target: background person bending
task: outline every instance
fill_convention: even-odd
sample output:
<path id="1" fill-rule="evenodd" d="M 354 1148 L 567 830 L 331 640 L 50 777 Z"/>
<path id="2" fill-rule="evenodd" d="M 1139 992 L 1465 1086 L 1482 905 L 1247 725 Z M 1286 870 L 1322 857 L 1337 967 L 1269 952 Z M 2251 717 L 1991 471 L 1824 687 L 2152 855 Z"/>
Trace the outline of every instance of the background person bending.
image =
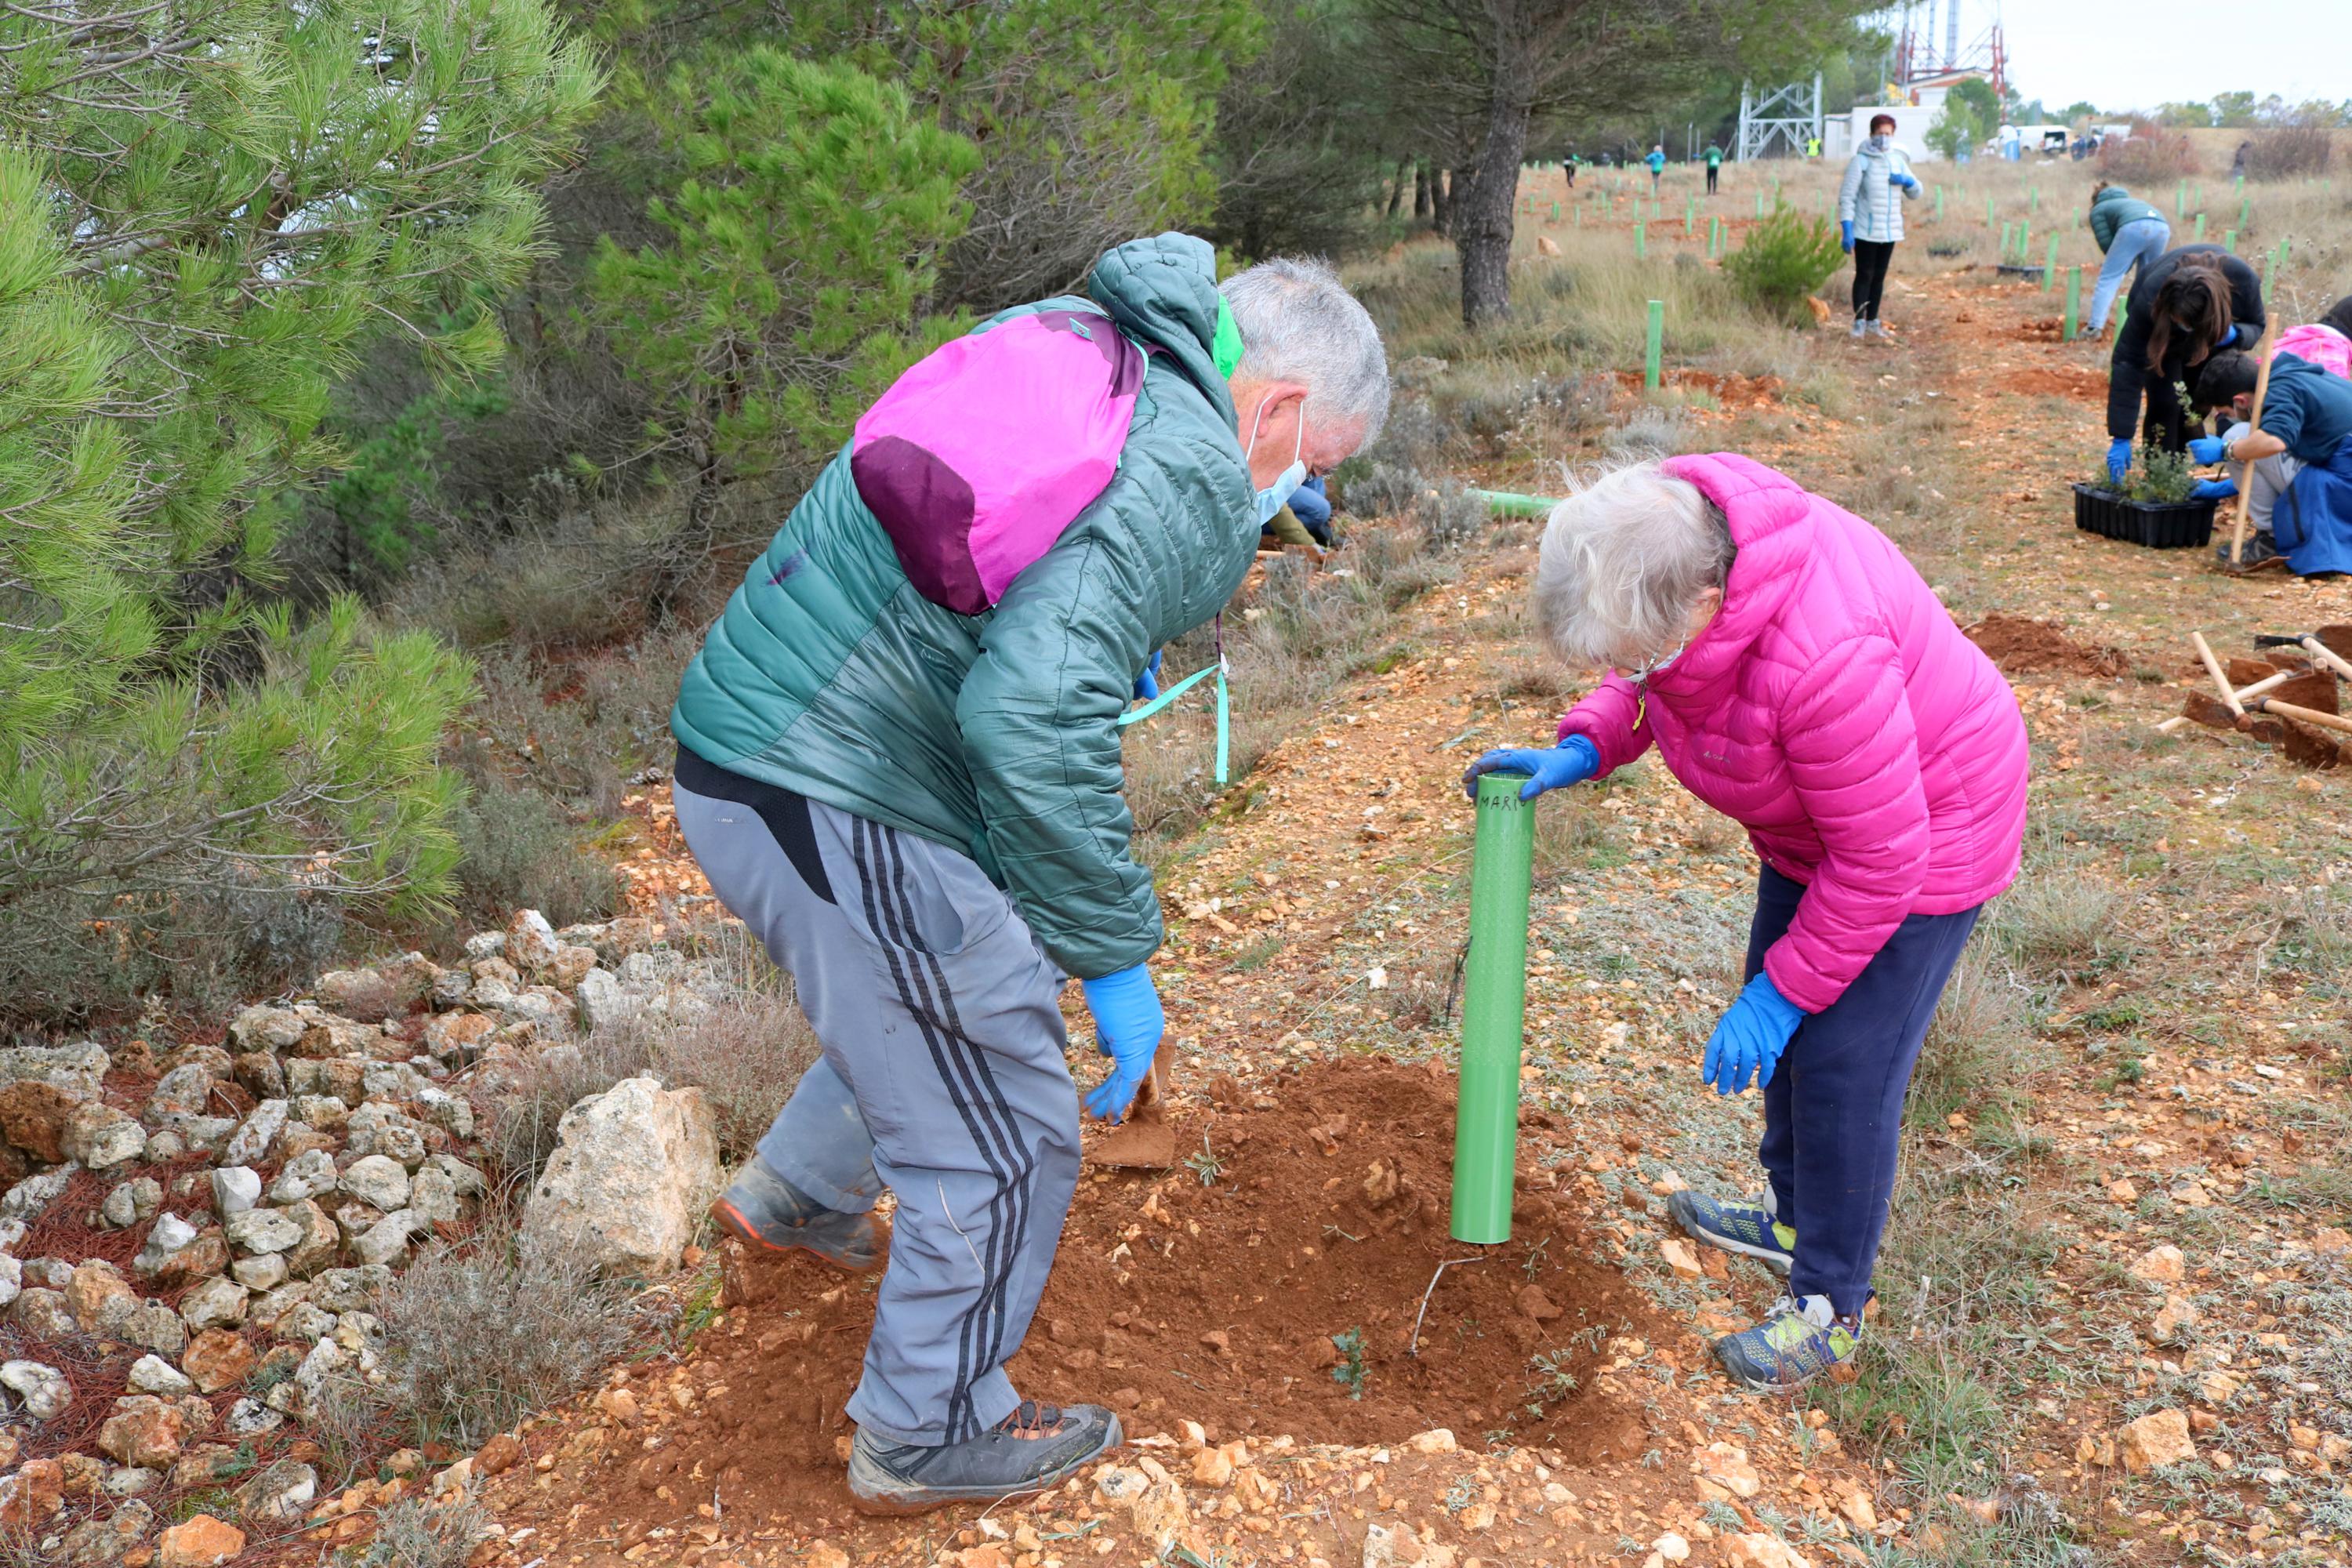
<path id="1" fill-rule="evenodd" d="M 2103 331 L 2115 298 L 2126 276 L 2141 270 L 2164 254 L 2169 247 L 2170 226 L 2158 208 L 2132 195 L 2124 186 L 2102 182 L 2094 191 L 2087 221 L 2092 236 L 2105 256 L 2095 289 L 2087 331 L 2095 336 Z"/>
<path id="2" fill-rule="evenodd" d="M 2126 301 L 2126 315 L 2111 353 L 2107 417 L 2109 473 L 2119 480 L 2128 468 L 2146 399 L 2145 439 L 2172 453 L 2187 448 L 2189 415 L 2174 390 L 2212 353 L 2226 347 L 2252 347 L 2263 334 L 2264 312 L 2260 279 L 2251 267 L 2217 245 L 2189 245 L 2171 251 L 2142 268 Z"/>
<path id="3" fill-rule="evenodd" d="M 1561 501 L 1547 524 L 1535 578 L 1535 610 L 1549 643 L 1570 665 L 1613 664 L 1600 689 L 1568 711 L 1552 749 L 1488 752 L 1469 770 L 1528 773 L 1522 798 L 1625 766 L 1654 743 L 1668 771 L 1698 798 L 1745 824 L 1762 862 L 1741 991 L 1706 1043 L 1701 1075 L 1725 1095 L 1760 1084 L 1766 1125 L 1759 1154 L 1769 1184 L 1761 1205 L 1678 1192 L 1671 1210 L 1686 1231 L 1788 1275 L 1787 1293 L 1757 1326 L 1717 1341 L 1716 1352 L 1733 1378 L 1756 1388 L 1791 1388 L 1853 1356 L 1893 1185 L 1906 1088 L 1940 994 L 1981 907 L 2017 875 L 2026 808 L 2027 739 L 2014 695 L 1892 542 L 1870 525 L 1749 458 L 1722 454 L 1634 464 Z"/>

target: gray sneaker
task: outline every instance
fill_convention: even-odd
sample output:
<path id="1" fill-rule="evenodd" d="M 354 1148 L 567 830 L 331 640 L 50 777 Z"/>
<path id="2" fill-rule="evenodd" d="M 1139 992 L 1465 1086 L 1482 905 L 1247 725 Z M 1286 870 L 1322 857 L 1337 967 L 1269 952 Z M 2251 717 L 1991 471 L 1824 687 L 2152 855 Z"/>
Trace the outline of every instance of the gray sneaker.
<path id="1" fill-rule="evenodd" d="M 852 1214 L 830 1209 L 812 1199 L 755 1157 L 745 1164 L 731 1185 L 710 1205 L 709 1215 L 726 1232 L 756 1249 L 777 1253 L 800 1248 L 853 1272 L 869 1272 L 883 1261 L 885 1250 L 881 1231 L 871 1213 Z"/>
<path id="2" fill-rule="evenodd" d="M 1850 342 L 1860 342 L 1864 340 L 1866 326 L 1865 320 L 1857 316 L 1853 321 L 1850 332 Z"/>
<path id="3" fill-rule="evenodd" d="M 859 1511 L 886 1515 L 918 1514 L 959 1502 L 987 1501 L 1048 1489 L 1124 1440 L 1118 1415 L 1100 1406 L 1083 1405 L 1062 1407 L 1025 1401 L 996 1426 L 963 1442 L 934 1447 L 898 1444 L 860 1428 L 854 1438 L 848 1467 L 848 1486 Z"/>

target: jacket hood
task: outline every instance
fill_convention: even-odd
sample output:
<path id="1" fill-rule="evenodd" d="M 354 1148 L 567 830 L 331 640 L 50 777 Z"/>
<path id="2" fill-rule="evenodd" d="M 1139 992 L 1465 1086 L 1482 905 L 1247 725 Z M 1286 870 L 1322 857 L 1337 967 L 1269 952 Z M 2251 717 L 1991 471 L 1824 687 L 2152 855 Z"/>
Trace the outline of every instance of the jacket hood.
<path id="1" fill-rule="evenodd" d="M 2093 205 L 2104 205 L 2112 201 L 2132 200 L 2131 194 L 2126 187 L 2111 184 L 2096 195 L 2093 200 Z"/>
<path id="2" fill-rule="evenodd" d="M 1213 349 L 1220 304 L 1214 248 L 1199 237 L 1173 231 L 1113 247 L 1097 263 L 1087 282 L 1087 297 L 1106 310 L 1127 335 L 1173 358 L 1232 426 L 1238 424 L 1226 380 L 1216 369 Z"/>
<path id="3" fill-rule="evenodd" d="M 1676 707 L 1712 700 L 1785 603 L 1811 549 L 1813 497 L 1787 477 L 1742 455 L 1718 453 L 1670 458 L 1662 467 L 1665 475 L 1693 483 L 1725 516 L 1736 551 L 1718 614 L 1673 664 L 1649 679 L 1650 691 Z"/>

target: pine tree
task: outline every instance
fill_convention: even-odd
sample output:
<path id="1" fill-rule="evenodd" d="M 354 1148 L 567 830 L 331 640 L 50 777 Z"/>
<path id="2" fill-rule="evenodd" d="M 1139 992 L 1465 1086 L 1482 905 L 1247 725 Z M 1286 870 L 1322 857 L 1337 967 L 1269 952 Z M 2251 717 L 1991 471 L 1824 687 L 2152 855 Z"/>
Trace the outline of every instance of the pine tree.
<path id="1" fill-rule="evenodd" d="M 414 914 L 444 896 L 455 851 L 445 823 L 456 789 L 434 762 L 442 730 L 467 699 L 469 670 L 426 637 L 383 631 L 344 601 L 304 625 L 274 598 L 273 554 L 299 486 L 337 460 L 318 429 L 331 384 L 378 334 L 403 335 L 455 377 L 496 363 L 500 337 L 488 304 L 532 256 L 541 211 L 533 187 L 568 151 L 599 85 L 594 67 L 539 0 L 399 0 L 374 8 L 233 0 L 108 8 L 37 0 L 0 18 L 0 1011 L 87 1002 L 243 956 L 282 973 L 321 955 L 320 942 L 279 940 L 297 926 L 329 933 L 344 907 Z M 233 954 L 187 937 L 232 938 Z"/>

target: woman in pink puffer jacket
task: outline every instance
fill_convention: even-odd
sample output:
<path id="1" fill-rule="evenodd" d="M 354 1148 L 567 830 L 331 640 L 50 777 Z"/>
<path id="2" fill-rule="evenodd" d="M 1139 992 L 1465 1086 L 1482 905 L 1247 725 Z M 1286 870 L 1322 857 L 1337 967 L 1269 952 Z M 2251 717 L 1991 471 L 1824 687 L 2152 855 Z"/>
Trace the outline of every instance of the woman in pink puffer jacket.
<path id="1" fill-rule="evenodd" d="M 1980 909 L 2017 875 L 2026 805 L 2028 742 L 2013 693 L 1890 541 L 1870 525 L 1748 458 L 1722 453 L 1636 464 L 1603 477 L 1553 510 L 1543 541 L 1534 592 L 1545 636 L 1570 663 L 1612 665 L 1600 688 L 1568 711 L 1552 749 L 1490 751 L 1469 770 L 1528 773 L 1522 798 L 1625 766 L 1655 744 L 1667 768 L 1692 794 L 1745 826 L 1763 863 L 1742 992 L 1709 1038 L 1701 1072 L 1723 1094 L 1760 1085 L 1767 1124 L 1759 1154 L 1769 1180 L 1760 1206 L 1678 1192 L 1670 1202 L 1678 1223 L 1706 1242 L 1756 1258 L 1789 1276 L 1788 1294 L 1761 1324 L 1717 1342 L 1727 1370 L 1750 1386 L 1790 1388 L 1853 1355 L 1893 1184 L 1905 1090 L 1935 1007 Z"/>

